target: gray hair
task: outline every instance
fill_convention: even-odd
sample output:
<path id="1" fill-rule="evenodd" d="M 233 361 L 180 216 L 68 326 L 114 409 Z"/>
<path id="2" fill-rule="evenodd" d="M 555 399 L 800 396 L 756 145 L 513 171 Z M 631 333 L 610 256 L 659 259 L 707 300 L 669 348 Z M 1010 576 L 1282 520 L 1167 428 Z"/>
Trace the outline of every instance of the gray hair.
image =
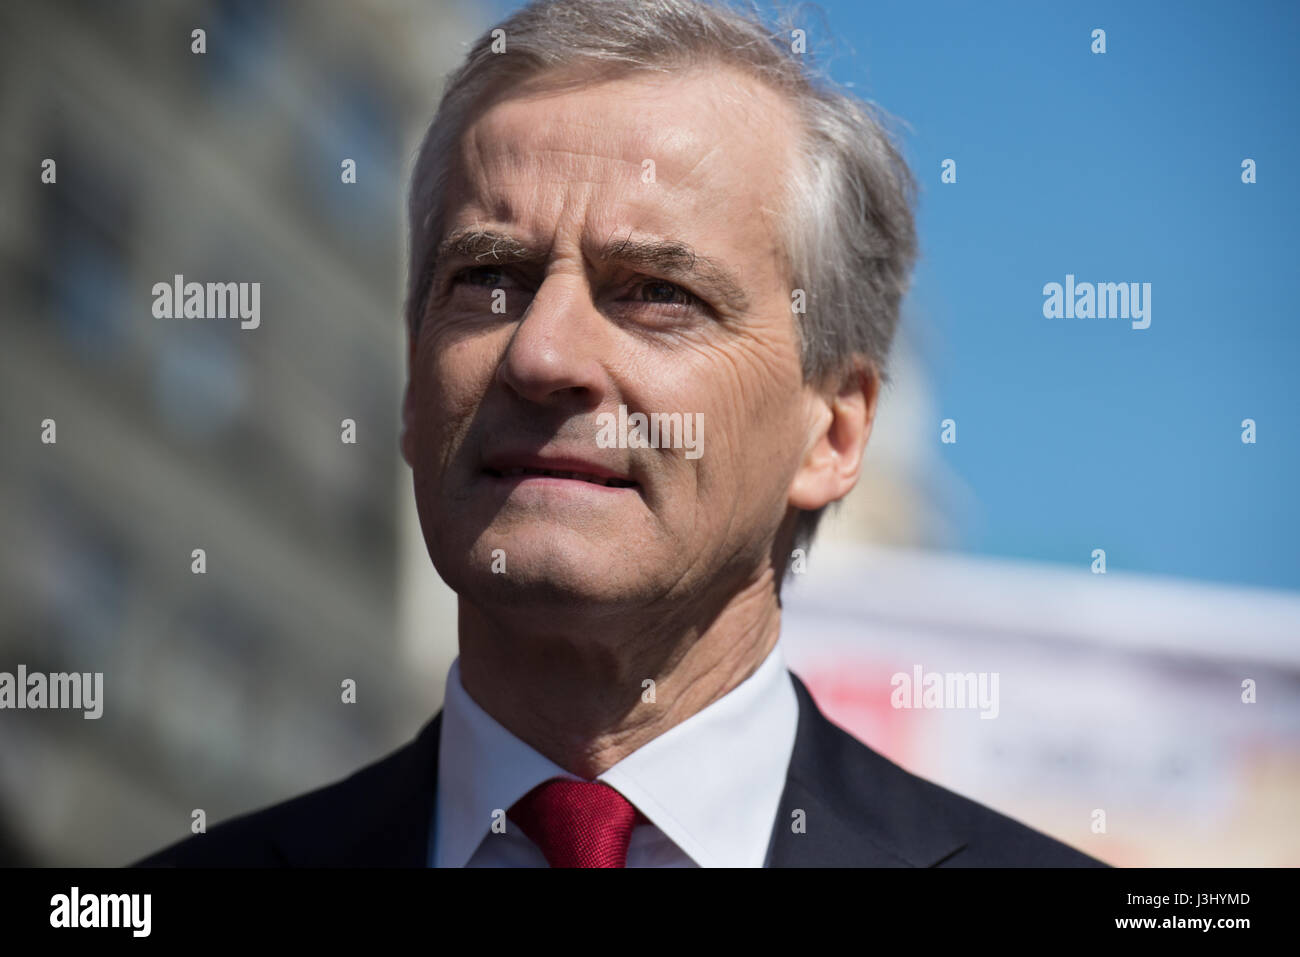
<path id="1" fill-rule="evenodd" d="M 778 31 L 767 27 L 757 13 L 694 0 L 535 0 L 478 38 L 461 66 L 449 78 L 436 114 L 417 153 L 409 198 L 410 266 L 406 308 L 408 329 L 413 341 L 427 305 L 434 253 L 441 237 L 444 191 L 455 143 L 484 97 L 549 72 L 570 73 L 576 65 L 586 70 L 587 83 L 638 72 L 668 73 L 697 65 L 730 65 L 783 93 L 803 121 L 796 168 L 786 177 L 780 210 L 791 289 L 804 289 L 806 312 L 797 320 L 805 382 L 836 385 L 863 360 L 884 380 L 887 376 L 887 359 L 917 251 L 914 221 L 916 182 L 873 105 L 836 90 L 828 79 L 813 74 L 800 55 L 792 53 L 789 13 Z M 825 509 L 799 514 L 794 544 L 809 545 Z M 494 30 L 504 30 L 506 54 L 493 53 Z"/>

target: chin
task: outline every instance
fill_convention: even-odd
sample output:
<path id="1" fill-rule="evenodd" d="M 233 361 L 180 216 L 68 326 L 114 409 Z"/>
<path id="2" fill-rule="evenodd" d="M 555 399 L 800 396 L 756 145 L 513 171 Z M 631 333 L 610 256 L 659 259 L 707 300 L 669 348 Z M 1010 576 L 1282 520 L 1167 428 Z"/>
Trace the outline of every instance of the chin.
<path id="1" fill-rule="evenodd" d="M 526 533 L 503 534 L 483 533 L 467 550 L 436 556 L 434 563 L 440 575 L 461 597 L 482 605 L 552 613 L 621 608 L 642 598 L 647 583 L 641 561 L 628 559 L 637 553 L 615 535 L 596 543 L 574 530 L 531 529 Z"/>

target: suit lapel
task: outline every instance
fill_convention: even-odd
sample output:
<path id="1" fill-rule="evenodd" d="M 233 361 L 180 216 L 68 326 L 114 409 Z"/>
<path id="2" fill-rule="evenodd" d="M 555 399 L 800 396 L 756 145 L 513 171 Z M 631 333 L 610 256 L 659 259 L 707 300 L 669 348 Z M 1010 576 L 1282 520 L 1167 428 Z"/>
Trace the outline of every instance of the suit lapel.
<path id="1" fill-rule="evenodd" d="M 791 672 L 799 709 L 796 739 L 768 852 L 768 867 L 926 867 L 935 865 L 962 848 L 967 841 L 941 817 L 925 813 L 917 791 L 921 782 L 832 723 L 820 712 L 803 682 Z M 319 866 L 321 857 L 350 866 L 426 867 L 436 793 L 441 715 L 440 710 L 408 745 L 344 782 L 344 801 L 356 826 L 330 836 L 328 849 L 322 849 L 320 828 L 303 829 L 300 841 L 289 839 L 281 849 L 294 865 Z"/>
<path id="2" fill-rule="evenodd" d="M 849 735 L 822 715 L 802 681 L 791 672 L 799 707 L 796 739 L 768 854 L 769 867 L 932 867 L 965 845 L 966 841 L 942 820 L 926 816 L 918 810 L 917 779 Z"/>

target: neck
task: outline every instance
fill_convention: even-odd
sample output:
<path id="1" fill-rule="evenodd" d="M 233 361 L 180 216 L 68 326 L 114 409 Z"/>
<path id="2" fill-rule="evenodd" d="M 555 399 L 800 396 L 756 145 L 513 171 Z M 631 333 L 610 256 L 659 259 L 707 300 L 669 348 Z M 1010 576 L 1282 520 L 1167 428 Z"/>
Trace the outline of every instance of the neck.
<path id="1" fill-rule="evenodd" d="M 567 771 L 590 781 L 637 749 L 727 694 L 755 671 L 775 646 L 780 630 L 780 609 L 770 570 L 730 597 L 716 613 L 681 620 L 670 614 L 653 619 L 626 613 L 613 621 L 571 623 L 543 614 L 503 613 L 459 599 L 460 680 L 469 696 L 502 726 Z"/>

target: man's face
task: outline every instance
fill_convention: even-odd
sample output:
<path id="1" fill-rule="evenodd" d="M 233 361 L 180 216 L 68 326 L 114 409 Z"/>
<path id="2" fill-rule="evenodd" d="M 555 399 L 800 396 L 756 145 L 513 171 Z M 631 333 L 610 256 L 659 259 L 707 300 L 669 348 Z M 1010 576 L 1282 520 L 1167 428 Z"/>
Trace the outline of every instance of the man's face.
<path id="1" fill-rule="evenodd" d="M 418 337 L 411 345 L 402 452 L 414 471 L 417 505 L 429 552 L 440 574 L 463 598 L 510 607 L 611 613 L 704 595 L 738 584 L 763 567 L 789 503 L 790 485 L 809 442 L 810 417 L 774 207 L 794 156 L 796 120 L 780 96 L 735 74 L 719 70 L 667 77 L 630 77 L 574 90 L 517 92 L 485 109 L 461 137 L 447 186 L 441 241 L 482 230 L 493 238 L 465 245 L 438 260 Z M 703 413 L 702 454 L 692 459 L 685 448 L 603 448 L 598 440 L 601 413 L 617 416 L 621 404 L 631 413 Z M 524 471 L 542 468 L 622 478 L 615 486 Z M 685 245 L 696 259 L 663 245 Z"/>

